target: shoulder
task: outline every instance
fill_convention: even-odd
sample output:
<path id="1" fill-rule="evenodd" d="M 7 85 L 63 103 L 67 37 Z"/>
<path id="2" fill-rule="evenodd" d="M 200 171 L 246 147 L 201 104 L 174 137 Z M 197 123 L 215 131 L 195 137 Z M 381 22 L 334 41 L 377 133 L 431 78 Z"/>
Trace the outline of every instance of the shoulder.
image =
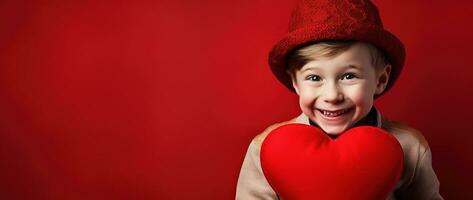
<path id="1" fill-rule="evenodd" d="M 422 160 L 429 151 L 429 147 L 427 142 L 421 132 L 405 124 L 398 122 L 385 119 L 382 119 L 382 124 L 381 128 L 385 130 L 396 138 L 400 144 L 402 148 L 404 155 L 404 171 L 399 184 L 397 187 L 402 190 L 406 190 L 413 181 L 421 166 Z"/>
<path id="2" fill-rule="evenodd" d="M 257 135 L 253 138 L 252 143 L 257 146 L 261 146 L 262 143 L 268 134 L 273 130 L 279 127 L 287 124 L 298 123 L 305 123 L 305 118 L 302 113 L 301 115 L 300 115 L 289 120 L 276 123 L 273 124 L 269 126 L 263 131 Z"/>
<path id="3" fill-rule="evenodd" d="M 405 124 L 383 118 L 382 121 L 382 128 L 394 136 L 398 140 L 402 147 L 404 151 L 412 152 L 413 151 L 417 151 L 418 153 L 422 153 L 426 151 L 428 147 L 428 143 L 427 141 L 420 131 Z"/>
<path id="4" fill-rule="evenodd" d="M 273 130 L 277 128 L 286 124 L 295 123 L 301 123 L 301 118 L 303 122 L 303 117 L 299 116 L 289 120 L 281 122 L 275 123 L 269 126 L 263 131 L 256 135 L 251 141 L 248 148 L 244 163 L 253 163 L 254 166 L 261 171 L 261 166 L 259 161 L 260 157 L 261 146 L 264 140 L 269 133 Z"/>
<path id="5" fill-rule="evenodd" d="M 442 199 L 438 192 L 438 180 L 431 166 L 431 152 L 427 141 L 424 137 L 421 132 L 407 125 L 397 122 L 385 119 L 382 119 L 382 128 L 394 136 L 400 143 L 404 153 L 404 170 L 400 181 L 397 186 L 398 193 L 403 196 L 410 197 L 414 199 L 427 199 L 429 195 L 436 195 L 437 199 Z M 424 198 L 418 198 L 420 194 Z"/>

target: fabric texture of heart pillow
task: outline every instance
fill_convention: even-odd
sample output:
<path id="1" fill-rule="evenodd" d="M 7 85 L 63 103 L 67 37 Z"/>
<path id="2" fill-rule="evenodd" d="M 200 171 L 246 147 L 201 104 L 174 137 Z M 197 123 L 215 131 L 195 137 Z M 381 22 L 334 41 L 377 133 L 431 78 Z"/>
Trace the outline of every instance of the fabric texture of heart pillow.
<path id="1" fill-rule="evenodd" d="M 401 146 L 394 136 L 381 129 L 368 126 L 361 126 L 350 129 L 335 139 L 330 138 L 321 130 L 315 127 L 303 124 L 288 124 L 276 128 L 268 134 L 261 146 L 261 163 L 264 174 L 270 185 L 282 199 L 287 200 L 313 199 L 324 200 L 385 200 L 401 177 L 403 163 L 403 152 Z"/>

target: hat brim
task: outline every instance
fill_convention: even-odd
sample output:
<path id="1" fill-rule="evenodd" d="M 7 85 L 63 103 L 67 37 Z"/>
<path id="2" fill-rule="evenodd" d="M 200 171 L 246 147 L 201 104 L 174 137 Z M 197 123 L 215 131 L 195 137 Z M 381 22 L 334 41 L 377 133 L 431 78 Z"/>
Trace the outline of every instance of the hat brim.
<path id="1" fill-rule="evenodd" d="M 391 88 L 401 72 L 405 61 L 405 48 L 401 41 L 393 34 L 379 26 L 369 26 L 357 27 L 353 25 L 351 26 L 347 26 L 332 27 L 328 26 L 317 26 L 299 29 L 291 32 L 282 38 L 279 42 L 274 45 L 269 54 L 269 60 L 268 60 L 271 70 L 278 80 L 282 83 L 289 89 L 294 92 L 291 78 L 287 72 L 287 58 L 293 51 L 301 47 L 321 41 L 332 40 L 354 40 L 369 43 L 375 46 L 384 52 L 389 62 L 392 66 L 388 84 L 382 94 L 383 94 Z"/>

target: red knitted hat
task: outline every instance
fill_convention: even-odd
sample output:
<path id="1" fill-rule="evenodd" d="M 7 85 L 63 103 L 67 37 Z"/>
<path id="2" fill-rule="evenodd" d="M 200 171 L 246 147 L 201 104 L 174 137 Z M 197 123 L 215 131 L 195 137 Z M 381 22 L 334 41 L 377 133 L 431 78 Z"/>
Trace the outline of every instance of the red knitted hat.
<path id="1" fill-rule="evenodd" d="M 383 93 L 390 89 L 400 73 L 405 61 L 405 48 L 401 41 L 395 36 L 383 28 L 383 25 L 376 6 L 370 0 L 300 0 L 292 14 L 289 25 L 289 31 L 279 42 L 274 45 L 269 54 L 269 64 L 272 71 L 279 81 L 283 83 L 289 89 L 294 92 L 292 84 L 291 77 L 286 73 L 288 56 L 295 50 L 301 47 L 321 41 L 332 40 L 354 40 L 369 43 L 375 46 L 385 54 L 392 67 L 389 81 Z"/>

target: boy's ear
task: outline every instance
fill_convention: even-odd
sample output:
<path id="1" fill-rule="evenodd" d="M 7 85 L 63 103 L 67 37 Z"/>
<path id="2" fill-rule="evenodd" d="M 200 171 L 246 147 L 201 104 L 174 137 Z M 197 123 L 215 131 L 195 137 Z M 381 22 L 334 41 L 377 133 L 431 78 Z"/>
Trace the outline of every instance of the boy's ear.
<path id="1" fill-rule="evenodd" d="M 385 65 L 384 69 L 377 74 L 377 82 L 375 94 L 378 95 L 382 93 L 385 89 L 389 80 L 390 75 L 392 67 L 390 64 L 386 64 L 388 65 Z"/>
<path id="2" fill-rule="evenodd" d="M 299 95 L 299 90 L 297 86 L 297 83 L 295 79 L 296 79 L 295 74 L 294 75 L 288 72 L 289 76 L 291 77 L 292 85 L 297 95 Z"/>

